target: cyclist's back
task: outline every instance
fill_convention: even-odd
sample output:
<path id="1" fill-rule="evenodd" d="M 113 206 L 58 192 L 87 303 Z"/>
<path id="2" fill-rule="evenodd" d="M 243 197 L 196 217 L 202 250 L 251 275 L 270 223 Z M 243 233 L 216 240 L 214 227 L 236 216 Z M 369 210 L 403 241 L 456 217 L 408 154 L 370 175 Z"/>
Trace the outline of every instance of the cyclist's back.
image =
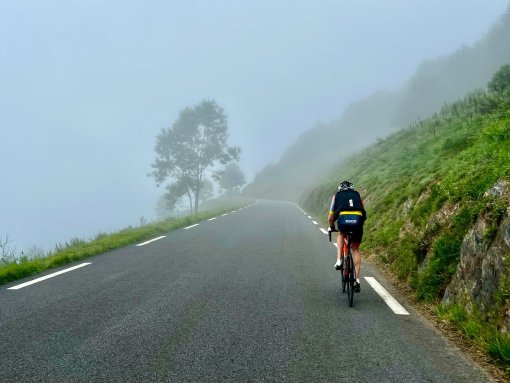
<path id="1" fill-rule="evenodd" d="M 366 214 L 360 194 L 356 190 L 349 188 L 341 189 L 333 196 L 330 211 L 330 215 L 333 215 L 333 221 L 338 221 L 338 230 L 341 232 L 345 232 L 354 230 L 357 231 L 362 230 L 363 223 L 366 218 Z M 361 243 L 361 238 L 358 240 L 353 239 L 353 242 Z"/>

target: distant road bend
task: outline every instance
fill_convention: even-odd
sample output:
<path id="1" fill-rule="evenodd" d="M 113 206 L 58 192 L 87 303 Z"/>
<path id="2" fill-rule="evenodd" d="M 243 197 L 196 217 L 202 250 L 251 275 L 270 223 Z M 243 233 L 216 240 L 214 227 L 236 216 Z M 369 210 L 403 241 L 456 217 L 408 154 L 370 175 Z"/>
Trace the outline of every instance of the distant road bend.
<path id="1" fill-rule="evenodd" d="M 410 307 L 401 307 L 403 311 L 396 313 L 372 287 L 378 284 L 399 300 L 394 291 L 376 271 L 364 264 L 361 294 L 356 294 L 353 309 L 347 306 L 346 298 L 339 292 L 338 273 L 333 269 L 335 250 L 314 219 L 291 203 L 261 201 L 244 209 L 208 220 L 149 242 L 116 250 L 87 260 L 89 264 L 16 289 L 9 289 L 41 277 L 26 279 L 0 288 L 0 382 L 392 382 L 490 382 L 490 378 L 441 337 Z M 54 269 L 42 275 L 54 274 Z"/>

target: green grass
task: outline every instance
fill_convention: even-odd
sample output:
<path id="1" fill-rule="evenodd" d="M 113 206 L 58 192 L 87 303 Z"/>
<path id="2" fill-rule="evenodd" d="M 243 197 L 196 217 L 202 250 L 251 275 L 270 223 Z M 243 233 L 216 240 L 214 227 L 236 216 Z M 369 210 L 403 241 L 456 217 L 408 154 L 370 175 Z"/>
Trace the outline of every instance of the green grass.
<path id="1" fill-rule="evenodd" d="M 484 193 L 500 179 L 510 180 L 510 90 L 501 94 L 477 92 L 453 104 L 445 106 L 440 113 L 417 123 L 405 130 L 397 132 L 345 161 L 339 163 L 326 182 L 314 189 L 299 202 L 305 209 L 326 220 L 330 200 L 339 182 L 344 179 L 351 180 L 364 197 L 368 215 L 364 233 L 363 251 L 375 255 L 399 277 L 413 288 L 417 299 L 439 305 L 446 289 L 454 274 L 460 259 L 462 240 L 479 217 L 483 217 L 488 226 L 483 235 L 484 244 L 488 247 L 495 238 L 507 204 L 493 197 L 485 197 Z M 503 279 L 502 287 L 494 293 L 494 305 L 489 319 L 470 314 L 455 306 L 443 310 L 441 314 L 460 329 L 465 336 L 474 341 L 489 354 L 510 368 L 510 338 L 498 332 L 499 320 L 509 308 L 510 282 Z"/>
<path id="2" fill-rule="evenodd" d="M 115 233 L 108 234 L 104 233 L 98 234 L 92 241 L 85 241 L 78 239 L 73 239 L 64 246 L 58 245 L 55 251 L 44 257 L 34 259 L 30 259 L 23 257 L 17 261 L 0 266 L 0 285 L 22 278 L 35 275 L 48 269 L 61 266 L 68 263 L 84 259 L 119 248 L 152 238 L 152 237 L 173 231 L 238 208 L 246 204 L 241 204 L 235 207 L 225 208 L 213 211 L 209 211 L 174 219 L 158 222 L 135 228 L 128 228 Z"/>
<path id="3" fill-rule="evenodd" d="M 499 100 L 500 107 L 490 113 L 477 112 L 476 105 L 482 104 L 485 93 L 476 93 L 450 106 L 444 106 L 442 113 L 420 122 L 406 130 L 398 132 L 338 165 L 330 181 L 315 189 L 301 201 L 303 206 L 315 214 L 327 217 L 328 202 L 340 179 L 351 179 L 365 197 L 369 219 L 365 226 L 365 251 L 384 254 L 384 260 L 389 263 L 400 278 L 410 281 L 417 292 L 418 298 L 433 301 L 440 298 L 458 263 L 462 239 L 476 218 L 488 209 L 493 201 L 483 197 L 483 193 L 494 185 L 496 181 L 510 175 L 510 113 L 506 99 Z M 459 212 L 447 222 L 434 222 L 433 217 L 447 203 L 452 208 L 456 208 Z M 417 269 L 426 254 L 428 263 L 421 276 L 417 277 Z M 496 223 L 488 230 L 485 236 L 488 242 L 494 237 L 497 220 L 492 220 Z M 403 217 L 403 204 L 411 200 L 411 208 Z M 412 229 L 407 232 L 401 232 L 404 222 Z"/>
<path id="4" fill-rule="evenodd" d="M 476 311 L 469 312 L 460 304 L 438 306 L 437 311 L 438 317 L 451 323 L 460 331 L 463 336 L 471 341 L 493 358 L 494 362 L 501 365 L 510 373 L 510 335 L 499 330 L 496 322 L 489 320 Z"/>

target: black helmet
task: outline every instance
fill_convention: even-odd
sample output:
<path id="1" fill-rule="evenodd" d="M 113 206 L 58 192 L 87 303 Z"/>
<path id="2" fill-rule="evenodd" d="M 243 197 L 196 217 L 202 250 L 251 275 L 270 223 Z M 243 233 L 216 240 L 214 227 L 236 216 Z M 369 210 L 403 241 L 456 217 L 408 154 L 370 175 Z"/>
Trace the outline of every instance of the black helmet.
<path id="1" fill-rule="evenodd" d="M 342 191 L 349 190 L 354 190 L 354 185 L 349 181 L 343 181 L 339 184 L 338 189 L 338 190 Z"/>

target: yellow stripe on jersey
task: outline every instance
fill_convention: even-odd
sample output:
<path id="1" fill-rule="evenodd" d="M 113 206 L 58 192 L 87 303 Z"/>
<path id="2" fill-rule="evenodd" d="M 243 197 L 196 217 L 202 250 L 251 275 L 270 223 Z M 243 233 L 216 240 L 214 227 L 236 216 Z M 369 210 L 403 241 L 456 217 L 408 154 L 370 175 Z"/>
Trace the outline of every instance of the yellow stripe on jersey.
<path id="1" fill-rule="evenodd" d="M 363 215 L 361 211 L 343 211 L 338 214 L 343 215 L 347 215 L 352 214 L 361 216 Z"/>

